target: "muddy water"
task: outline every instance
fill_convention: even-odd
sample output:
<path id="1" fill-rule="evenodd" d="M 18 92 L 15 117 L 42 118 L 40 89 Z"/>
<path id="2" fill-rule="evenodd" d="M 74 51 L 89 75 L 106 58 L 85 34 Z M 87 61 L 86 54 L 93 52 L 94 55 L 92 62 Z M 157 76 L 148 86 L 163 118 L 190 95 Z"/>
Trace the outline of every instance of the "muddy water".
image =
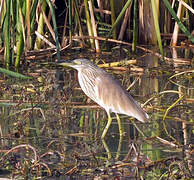
<path id="1" fill-rule="evenodd" d="M 193 168 L 190 151 L 193 147 L 193 111 L 194 107 L 193 100 L 194 96 L 193 75 L 193 56 L 192 52 L 186 53 L 186 50 L 168 50 L 165 55 L 176 59 L 173 61 L 164 61 L 155 56 L 148 54 L 138 56 L 136 65 L 104 68 L 112 75 L 121 82 L 122 86 L 127 89 L 137 102 L 143 105 L 150 117 L 150 121 L 144 124 L 124 115 L 120 115 L 124 130 L 124 136 L 120 139 L 116 116 L 112 113 L 113 121 L 104 142 L 100 138 L 107 121 L 107 116 L 105 111 L 95 103 L 85 96 L 80 87 L 77 80 L 77 71 L 67 68 L 59 68 L 41 65 L 39 62 L 35 63 L 30 63 L 30 68 L 26 74 L 34 78 L 31 80 L 19 80 L 0 74 L 0 123 L 1 143 L 0 177 L 7 177 L 13 176 L 18 178 L 25 177 L 52 177 L 58 179 L 88 179 L 99 178 L 112 179 L 143 178 L 147 179 L 161 177 L 177 177 L 182 176 L 189 178 Z M 117 55 L 117 56 L 108 55 L 94 58 L 94 54 L 79 54 L 79 57 L 91 57 L 91 59 L 99 64 L 106 62 L 118 61 Z M 130 59 L 125 55 L 121 60 L 125 61 Z M 182 170 L 180 164 L 183 166 Z"/>

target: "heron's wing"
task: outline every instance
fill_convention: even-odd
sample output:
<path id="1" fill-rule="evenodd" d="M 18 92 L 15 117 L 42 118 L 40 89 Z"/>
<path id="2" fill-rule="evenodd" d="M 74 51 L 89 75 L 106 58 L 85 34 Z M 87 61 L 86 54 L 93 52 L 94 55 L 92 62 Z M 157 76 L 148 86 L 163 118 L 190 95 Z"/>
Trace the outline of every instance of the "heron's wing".
<path id="1" fill-rule="evenodd" d="M 139 105 L 133 98 L 125 89 L 121 87 L 120 83 L 113 78 L 112 76 L 107 73 L 105 73 L 101 76 L 97 76 L 95 85 L 96 83 L 95 89 L 97 96 L 98 102 L 96 102 L 108 111 L 114 112 L 117 113 L 125 114 L 129 116 L 133 116 L 134 117 L 140 121 L 145 122 L 148 118 L 148 116 Z"/>

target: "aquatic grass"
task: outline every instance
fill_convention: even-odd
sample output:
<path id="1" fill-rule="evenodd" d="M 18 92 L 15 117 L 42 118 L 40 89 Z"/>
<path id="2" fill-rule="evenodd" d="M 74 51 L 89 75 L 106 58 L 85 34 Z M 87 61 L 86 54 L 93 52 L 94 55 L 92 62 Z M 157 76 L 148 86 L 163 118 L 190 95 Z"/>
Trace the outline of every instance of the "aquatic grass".
<path id="1" fill-rule="evenodd" d="M 19 103 L 4 102 L 0 102 L 0 106 L 2 107 L 6 107 L 15 106 Z"/>
<path id="2" fill-rule="evenodd" d="M 43 13 L 40 13 L 38 21 L 38 26 L 36 31 L 38 31 L 42 36 L 44 33 L 44 22 Z M 43 44 L 43 41 L 38 37 L 36 37 L 34 49 L 38 49 L 42 48 Z M 41 6 L 41 9 L 44 11 L 46 11 L 47 4 L 46 1 L 45 1 L 40 2 L 39 0 L 39 6 Z"/>
<path id="3" fill-rule="evenodd" d="M 143 105 L 143 107 L 149 103 L 151 101 L 155 99 L 155 98 L 167 93 L 174 93 L 179 95 L 183 95 L 183 93 L 179 91 L 171 90 L 165 90 L 167 91 L 162 91 L 154 95 L 146 101 Z"/>
<path id="4" fill-rule="evenodd" d="M 129 33 L 128 32 L 129 39 L 131 39 L 131 35 L 130 30 L 131 30 L 130 26 L 131 20 L 130 21 L 131 14 L 131 10 L 132 4 L 131 2 L 125 13 L 124 19 L 121 26 L 118 38 L 118 40 L 123 40 L 124 36 L 125 30 L 127 30 L 127 25 L 128 23 L 128 27 Z"/>
<path id="5" fill-rule="evenodd" d="M 135 52 L 137 43 L 137 36 L 138 32 L 137 19 L 138 21 L 137 16 L 137 0 L 134 0 L 133 15 L 134 19 L 133 17 L 133 33 L 132 48 L 132 52 Z"/>
<path id="6" fill-rule="evenodd" d="M 31 49 L 32 45 L 31 29 L 31 21 L 30 16 L 31 8 L 32 4 L 30 3 L 32 3 L 31 0 L 26 0 L 26 9 L 25 22 L 27 31 L 26 40 L 26 49 L 29 50 Z"/>
<path id="7" fill-rule="evenodd" d="M 72 20 L 73 22 L 72 14 L 73 16 L 72 11 L 72 7 L 73 9 L 72 4 L 72 0 L 68 0 L 68 15 L 69 19 L 68 17 L 69 23 L 69 34 L 70 44 L 72 44 L 72 23 L 73 25 Z"/>
<path id="8" fill-rule="evenodd" d="M 5 20 L 3 22 L 3 28 L 4 40 L 3 38 L 5 45 L 5 51 L 4 56 L 6 67 L 10 67 L 9 66 L 12 60 L 11 57 L 11 53 L 10 53 L 13 49 L 11 47 L 11 38 L 10 34 L 11 35 L 10 27 L 11 11 L 10 13 L 11 5 L 11 0 L 10 2 L 9 0 L 4 3 L 4 8 L 6 5 L 5 16 L 4 15 Z"/>
<path id="9" fill-rule="evenodd" d="M 84 0 L 85 9 L 86 21 L 87 19 L 86 23 L 87 21 L 87 27 L 88 35 L 90 36 L 94 36 L 94 34 L 92 28 L 92 24 L 90 15 L 89 8 L 87 0 Z M 94 40 L 92 39 L 90 39 L 90 43 L 92 48 L 94 48 L 95 47 Z"/>
<path id="10" fill-rule="evenodd" d="M 59 43 L 56 18 L 55 11 L 55 5 L 49 0 L 45 0 L 41 1 L 37 0 L 28 0 L 24 1 L 5 1 L 0 13 L 1 15 L 1 30 L 2 44 L 4 47 L 4 57 L 6 66 L 15 65 L 16 69 L 27 59 L 30 59 L 27 54 L 35 49 L 46 48 L 51 47 L 56 48 L 56 53 L 50 53 L 49 55 L 53 57 L 57 54 L 57 59 L 60 59 L 60 46 L 65 45 L 63 51 L 75 45 L 80 47 L 95 48 L 97 53 L 101 51 L 100 46 L 100 41 L 108 41 L 111 45 L 115 46 L 116 43 L 132 46 L 132 52 L 137 48 L 154 54 L 162 58 L 163 54 L 161 36 L 160 31 L 163 32 L 163 25 L 160 17 L 159 19 L 158 14 L 165 11 L 165 13 L 170 12 L 177 22 L 182 28 L 183 32 L 194 42 L 193 36 L 189 33 L 188 29 L 192 27 L 192 22 L 190 13 L 194 12 L 191 6 L 192 2 L 184 3 L 183 4 L 187 11 L 185 12 L 187 20 L 182 23 L 176 15 L 175 11 L 171 8 L 167 0 L 163 0 L 162 5 L 166 5 L 160 7 L 159 1 L 152 0 L 150 6 L 152 8 L 153 22 L 150 30 L 153 35 L 154 44 L 158 44 L 160 50 L 160 54 L 149 50 L 143 47 L 139 48 L 137 44 L 139 36 L 137 27 L 141 17 L 143 14 L 138 16 L 138 5 L 139 1 L 133 0 L 134 9 L 130 9 L 132 2 L 131 0 L 121 2 L 119 6 L 113 1 L 103 3 L 99 0 L 99 1 L 86 0 L 81 3 L 81 1 L 72 1 L 68 0 L 64 10 L 66 12 L 64 22 L 63 35 L 61 44 Z M 131 34 L 131 30 L 133 27 L 133 38 L 129 39 L 127 34 Z M 151 40 L 147 42 L 140 42 L 148 45 L 152 43 Z M 165 33 L 170 33 L 167 27 L 165 27 Z M 173 20 L 172 22 L 169 16 L 170 25 L 173 25 Z M 164 57 L 165 60 L 171 60 L 173 59 Z M 133 20 L 133 25 L 129 25 L 131 20 Z M 123 20 L 123 27 L 119 28 Z M 179 2 L 175 2 L 176 8 Z M 117 37 L 117 31 L 121 33 Z M 183 27 L 181 23 L 187 24 Z M 80 43 L 74 43 L 71 41 L 76 41 Z M 165 18 L 165 25 L 168 25 Z M 111 35 L 115 40 L 110 39 Z M 89 32 L 85 36 L 84 35 L 85 32 Z M 117 39 L 123 39 L 123 41 L 116 40 Z M 146 32 L 142 35 L 147 36 Z M 45 36 L 49 33 L 48 38 Z M 85 40 L 89 38 L 89 42 Z M 124 21 L 123 19 L 124 14 L 125 16 Z M 80 10 L 86 10 L 84 12 Z M 133 16 L 129 16 L 132 14 L 133 12 Z M 149 24 L 145 24 L 146 27 Z"/>
<path id="11" fill-rule="evenodd" d="M 184 85 L 179 84 L 172 80 L 173 78 L 187 73 L 194 73 L 194 70 L 185 70 L 187 71 L 180 72 L 175 74 L 170 77 L 169 78 L 168 80 L 179 87 L 183 88 L 188 89 L 188 87 L 182 86 Z M 194 89 L 194 86 L 193 88 L 189 88 L 190 89 Z"/>
<path id="12" fill-rule="evenodd" d="M 20 61 L 20 59 L 24 49 L 24 42 L 23 33 L 22 32 L 24 31 L 20 30 L 19 36 L 19 40 L 17 44 L 17 51 L 15 63 L 15 68 L 18 69 Z"/>
<path id="13" fill-rule="evenodd" d="M 55 35 L 56 45 L 57 55 L 57 59 L 60 60 L 60 48 L 58 35 L 57 28 L 56 20 L 55 13 L 53 6 L 50 0 L 46 0 L 50 8 L 52 20 L 54 28 Z"/>
<path id="14" fill-rule="evenodd" d="M 78 4 L 79 3 L 75 0 L 73 0 L 75 13 L 75 19 L 79 29 L 79 34 L 82 38 L 83 34 L 84 36 L 83 29 L 81 22 L 81 17 L 80 17 L 78 9 L 79 9 Z M 80 44 L 81 47 L 85 46 L 83 45 L 84 43 L 84 39 L 80 39 L 82 40 Z"/>
<path id="15" fill-rule="evenodd" d="M 32 3 L 34 4 L 31 5 L 30 16 L 30 25 L 31 33 L 33 33 L 35 28 L 35 21 L 36 15 L 36 11 L 38 7 L 38 4 L 39 0 L 33 0 Z M 33 43 L 34 45 L 34 42 Z"/>
<path id="16" fill-rule="evenodd" d="M 183 95 L 181 96 L 171 105 L 167 108 L 163 117 L 163 122 L 162 120 L 163 126 L 163 127 L 167 135 L 175 142 L 176 142 L 176 144 L 180 146 L 180 144 L 173 136 L 169 134 L 165 123 L 165 119 L 169 111 L 175 106 L 176 106 L 176 104 L 185 96 Z"/>
<path id="17" fill-rule="evenodd" d="M 25 79 L 32 79 L 32 77 L 26 76 L 22 74 L 15 72 L 2 68 L 0 68 L 0 72 L 6 75 L 11 76 L 16 78 Z"/>
<path id="18" fill-rule="evenodd" d="M 50 0 L 39 2 L 41 1 L 35 0 L 33 1 L 29 0 L 24 1 L 5 1 L 5 2 L 1 10 L 1 24 L 3 31 L 2 30 L 3 35 L 1 36 L 5 47 L 4 56 L 6 67 L 15 64 L 16 69 L 19 67 L 21 61 L 21 57 L 24 51 L 28 51 L 35 48 L 41 48 L 41 45 L 44 41 L 37 36 L 36 40 L 34 42 L 35 36 L 35 28 L 36 24 L 35 20 L 37 11 L 41 13 L 38 18 L 38 31 L 40 34 L 44 34 L 44 28 L 45 24 L 44 19 L 47 19 L 44 17 L 47 7 L 47 3 L 50 10 L 53 23 L 53 27 L 55 32 L 52 32 L 52 28 L 49 29 L 48 23 L 47 21 L 47 26 L 52 36 L 54 35 L 54 39 L 56 43 L 57 55 L 58 59 L 60 59 L 59 51 L 60 47 L 58 40 L 57 28 L 56 21 L 55 13 L 51 4 Z M 15 49 L 12 47 L 16 47 L 16 51 L 14 52 Z M 14 56 L 16 53 L 16 59 Z M 15 59 L 15 63 L 14 62 Z"/>
<path id="19" fill-rule="evenodd" d="M 122 9 L 120 13 L 116 19 L 114 23 L 115 24 L 113 24 L 111 29 L 106 37 L 108 39 L 111 35 L 113 31 L 122 19 L 122 17 L 123 17 L 126 10 L 129 6 L 131 2 L 131 0 L 128 0 Z"/>
<path id="20" fill-rule="evenodd" d="M 168 1 L 169 0 L 163 0 L 163 1 L 165 5 L 168 9 L 170 13 L 176 21 L 180 28 L 188 37 L 191 41 L 193 44 L 194 42 L 194 38 L 184 25 L 177 16 L 175 12 L 172 8 Z"/>
<path id="21" fill-rule="evenodd" d="M 110 0 L 111 14 L 111 23 L 113 27 L 113 23 L 114 24 L 116 19 L 115 10 L 115 5 L 114 0 Z M 116 28 L 114 28 L 112 32 L 113 34 L 112 33 L 113 39 L 115 39 L 117 38 L 117 35 Z"/>
<path id="22" fill-rule="evenodd" d="M 29 40 L 32 37 L 27 37 L 27 39 L 26 40 L 25 29 L 25 22 L 30 21 L 29 19 L 25 21 L 25 13 L 23 9 L 26 9 L 26 5 L 23 1 L 23 4 L 22 1 L 18 1 L 16 11 L 17 11 L 16 22 L 17 20 L 16 26 L 17 26 L 15 34 L 16 38 L 18 42 L 16 44 L 17 49 L 16 56 L 15 64 L 15 68 L 18 69 L 20 63 L 20 59 L 22 54 L 24 50 L 25 44 L 29 44 L 27 46 L 27 48 L 31 48 L 30 45 L 31 44 Z M 30 28 L 30 24 L 28 24 L 28 28 Z"/>
<path id="23" fill-rule="evenodd" d="M 88 5 L 90 13 L 92 28 L 94 36 L 95 37 L 99 36 L 97 34 L 97 27 L 95 22 L 94 13 L 91 0 L 89 0 L 88 3 Z M 100 49 L 99 42 L 97 39 L 94 40 L 95 44 L 95 49 L 97 53 L 100 53 Z"/>
<path id="24" fill-rule="evenodd" d="M 151 0 L 152 8 L 153 16 L 154 20 L 154 24 L 157 38 L 158 43 L 160 50 L 161 55 L 163 56 L 164 55 L 163 52 L 162 41 L 161 40 L 160 29 L 158 19 L 158 15 L 157 11 L 158 13 L 157 9 L 158 9 L 156 6 L 155 0 Z"/>

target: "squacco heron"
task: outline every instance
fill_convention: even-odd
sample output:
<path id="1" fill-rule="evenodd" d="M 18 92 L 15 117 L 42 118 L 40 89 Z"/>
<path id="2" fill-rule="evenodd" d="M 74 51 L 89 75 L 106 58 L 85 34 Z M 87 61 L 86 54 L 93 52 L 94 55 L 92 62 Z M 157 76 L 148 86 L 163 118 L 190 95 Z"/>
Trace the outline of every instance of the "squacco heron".
<path id="1" fill-rule="evenodd" d="M 82 90 L 87 96 L 106 110 L 108 117 L 108 121 L 106 126 L 102 134 L 101 138 L 104 139 L 111 124 L 112 120 L 110 113 L 113 112 L 116 114 L 117 119 L 119 128 L 120 135 L 121 137 L 123 133 L 121 123 L 118 113 L 127 115 L 133 117 L 142 122 L 146 122 L 149 117 L 148 115 L 133 98 L 111 75 L 104 70 L 100 68 L 87 59 L 75 59 L 75 60 L 59 62 L 58 64 L 64 66 L 72 67 L 78 71 L 78 80 Z"/>

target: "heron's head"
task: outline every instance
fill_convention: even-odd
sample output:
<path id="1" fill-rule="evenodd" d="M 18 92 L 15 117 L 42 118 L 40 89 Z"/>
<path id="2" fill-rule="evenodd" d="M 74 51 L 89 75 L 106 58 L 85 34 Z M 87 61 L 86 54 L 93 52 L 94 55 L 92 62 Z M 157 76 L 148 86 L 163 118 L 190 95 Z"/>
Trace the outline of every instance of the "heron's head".
<path id="1" fill-rule="evenodd" d="M 71 67 L 78 70 L 81 69 L 86 68 L 95 67 L 97 66 L 90 61 L 91 60 L 85 59 L 80 59 L 82 58 L 78 59 L 70 60 L 64 61 L 64 60 L 59 62 L 58 64 L 62 66 Z"/>

